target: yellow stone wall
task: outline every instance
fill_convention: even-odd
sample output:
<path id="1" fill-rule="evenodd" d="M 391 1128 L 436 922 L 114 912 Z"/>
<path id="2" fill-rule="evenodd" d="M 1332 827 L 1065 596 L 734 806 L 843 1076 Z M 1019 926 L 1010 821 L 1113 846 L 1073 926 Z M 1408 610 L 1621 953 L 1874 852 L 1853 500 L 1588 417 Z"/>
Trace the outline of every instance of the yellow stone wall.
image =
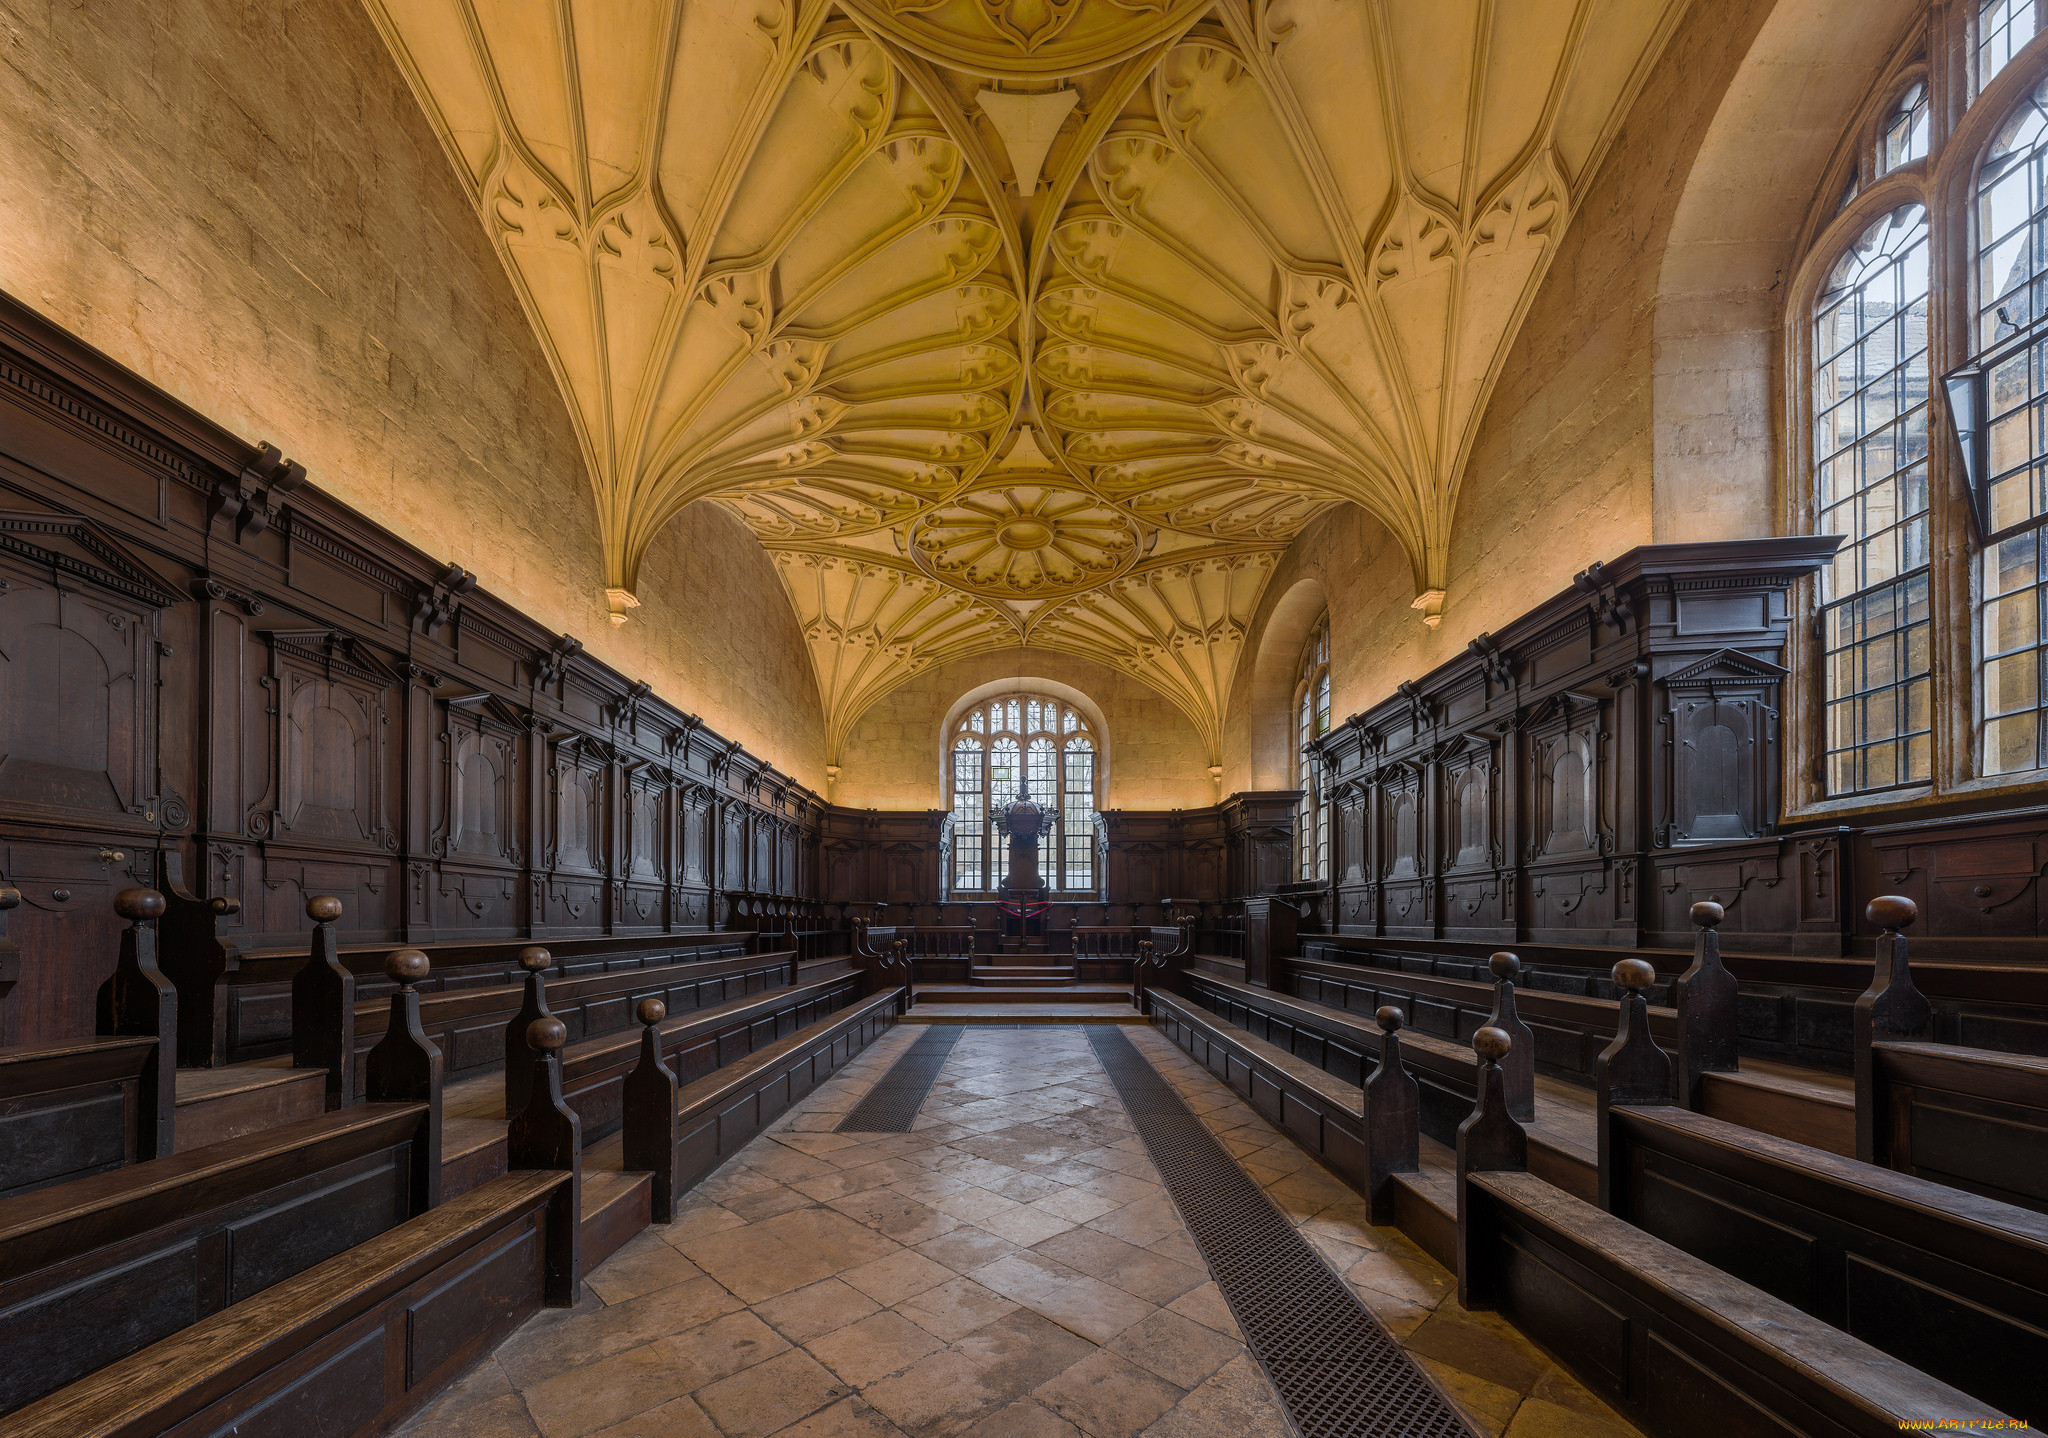
<path id="1" fill-rule="evenodd" d="M 458 563 L 544 624 L 582 639 L 588 651 L 804 782 L 823 790 L 823 726 L 814 677 L 790 606 L 766 556 L 734 518 L 699 504 L 661 534 L 642 572 L 642 618 L 617 630 L 607 622 L 594 502 L 562 399 L 506 276 L 426 120 L 361 6 L 342 0 L 284 6 L 227 0 L 168 0 L 161 4 L 6 6 L 0 132 L 9 180 L 0 190 L 0 286 L 245 439 L 271 441 L 308 467 L 313 482 L 432 555 Z"/>

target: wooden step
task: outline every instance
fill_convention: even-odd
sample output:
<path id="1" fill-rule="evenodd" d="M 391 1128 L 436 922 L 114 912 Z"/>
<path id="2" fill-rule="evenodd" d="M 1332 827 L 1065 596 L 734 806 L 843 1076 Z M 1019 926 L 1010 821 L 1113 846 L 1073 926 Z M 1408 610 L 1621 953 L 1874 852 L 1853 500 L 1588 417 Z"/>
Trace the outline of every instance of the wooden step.
<path id="1" fill-rule="evenodd" d="M 1128 985 L 1084 984 L 1069 982 L 1056 987 L 925 984 L 916 985 L 916 1002 L 950 1004 L 990 1004 L 1013 1003 L 1031 1004 L 1064 1003 L 1097 1004 L 1130 1002 L 1131 991 Z"/>
<path id="2" fill-rule="evenodd" d="M 1058 970 L 986 967 L 971 970 L 969 984 L 980 987 L 1025 988 L 1045 989 L 1066 987 L 1076 982 L 1074 970 L 1070 968 Z"/>
<path id="3" fill-rule="evenodd" d="M 326 1111 L 326 1070 L 293 1068 L 289 1054 L 211 1068 L 178 1070 L 175 1121 L 175 1150 L 181 1153 L 321 1114 Z"/>
<path id="4" fill-rule="evenodd" d="M 588 1274 L 652 1222 L 652 1173 L 626 1173 L 614 1168 L 593 1168 L 586 1166 L 582 1175 L 580 1264 L 584 1274 Z"/>
<path id="5" fill-rule="evenodd" d="M 1853 1080 L 1848 1076 L 1744 1056 L 1739 1073 L 1707 1073 L 1704 1082 L 1705 1111 L 1709 1116 L 1846 1157 L 1855 1156 L 1855 1106 Z"/>
<path id="6" fill-rule="evenodd" d="M 442 1167 L 443 1203 L 507 1173 L 507 1123 L 501 1118 L 481 1118 L 444 1115 L 442 1134 Z"/>

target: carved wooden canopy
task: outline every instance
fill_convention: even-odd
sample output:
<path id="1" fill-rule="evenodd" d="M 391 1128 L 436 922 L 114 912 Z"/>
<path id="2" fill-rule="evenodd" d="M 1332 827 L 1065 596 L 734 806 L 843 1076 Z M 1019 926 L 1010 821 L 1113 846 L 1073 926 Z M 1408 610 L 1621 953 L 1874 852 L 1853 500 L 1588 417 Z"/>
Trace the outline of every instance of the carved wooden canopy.
<path id="1" fill-rule="evenodd" d="M 910 674 L 946 658 L 1028 643 L 1111 662 L 1169 695 L 1216 745 L 1240 646 L 1277 552 L 1321 509 L 1345 500 L 1365 507 L 1404 544 L 1425 618 L 1440 606 L 1459 483 L 1487 396 L 1546 267 L 1683 0 L 601 0 L 365 0 L 459 171 L 522 298 L 569 403 L 597 496 L 615 615 L 624 618 L 649 541 L 684 505 L 708 497 L 733 509 L 773 553 L 817 663 L 832 756 L 862 710 Z"/>

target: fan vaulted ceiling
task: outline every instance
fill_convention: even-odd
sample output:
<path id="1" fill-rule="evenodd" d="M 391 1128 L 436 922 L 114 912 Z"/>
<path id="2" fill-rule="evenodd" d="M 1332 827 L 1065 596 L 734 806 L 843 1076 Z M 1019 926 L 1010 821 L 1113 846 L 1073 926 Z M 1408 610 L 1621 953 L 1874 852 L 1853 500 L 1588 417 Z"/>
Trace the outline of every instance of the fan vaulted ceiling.
<path id="1" fill-rule="evenodd" d="M 516 285 L 568 400 L 596 492 L 614 617 L 626 616 L 649 541 L 685 504 L 711 498 L 738 514 L 771 552 L 808 638 L 826 711 L 830 762 L 859 714 L 907 676 L 941 660 L 1027 643 L 1110 662 L 1164 691 L 1216 747 L 1250 617 L 1279 552 L 1318 510 L 1346 500 L 1365 507 L 1404 544 L 1425 619 L 1440 607 L 1459 481 L 1489 390 L 1559 239 L 1683 0 L 366 0 L 442 139 Z"/>

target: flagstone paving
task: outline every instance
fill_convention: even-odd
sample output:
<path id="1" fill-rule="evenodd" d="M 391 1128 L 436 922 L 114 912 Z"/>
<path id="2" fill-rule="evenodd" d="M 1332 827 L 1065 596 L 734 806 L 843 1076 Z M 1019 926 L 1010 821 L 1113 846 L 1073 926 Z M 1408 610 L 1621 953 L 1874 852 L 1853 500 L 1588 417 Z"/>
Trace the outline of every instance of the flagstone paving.
<path id="1" fill-rule="evenodd" d="M 440 1438 L 1121 1438 L 1285 1438 L 1294 1433 L 1079 1027 L 967 1030 L 909 1134 L 860 1135 L 831 1130 L 921 1030 L 907 1027 L 885 1037 L 688 1195 L 672 1225 L 649 1228 L 594 1271 L 576 1308 L 539 1313 L 402 1431 Z M 1130 1030 L 1133 1039 L 1301 1232 L 1490 1438 L 1625 1438 L 1634 1431 L 1498 1317 L 1459 1308 L 1452 1276 L 1397 1232 L 1368 1224 L 1360 1198 L 1166 1039 L 1148 1028 Z"/>

